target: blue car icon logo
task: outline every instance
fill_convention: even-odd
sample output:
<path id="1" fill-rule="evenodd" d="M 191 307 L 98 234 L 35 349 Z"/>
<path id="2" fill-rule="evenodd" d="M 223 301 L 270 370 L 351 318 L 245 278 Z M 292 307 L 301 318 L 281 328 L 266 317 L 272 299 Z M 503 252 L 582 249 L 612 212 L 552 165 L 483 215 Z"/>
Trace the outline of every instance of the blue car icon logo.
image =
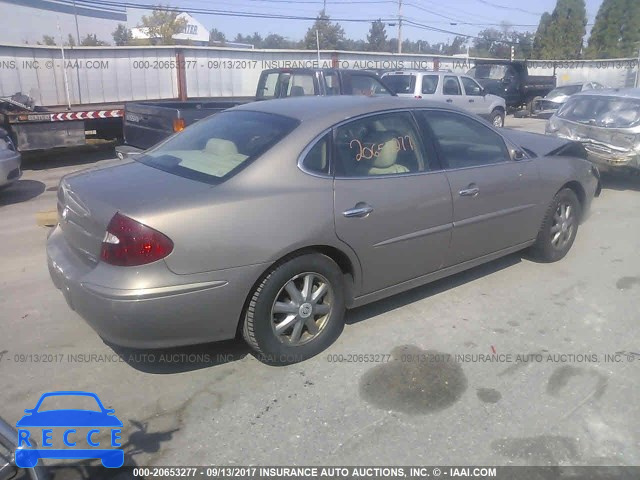
<path id="1" fill-rule="evenodd" d="M 39 459 L 100 459 L 104 467 L 117 468 L 124 464 L 124 454 L 119 442 L 122 423 L 115 415 L 113 409 L 106 409 L 95 393 L 78 391 L 57 391 L 43 394 L 34 408 L 25 410 L 26 415 L 17 422 L 19 444 L 15 454 L 16 466 L 23 468 L 30 468 L 36 466 Z M 76 399 L 89 400 L 92 408 L 95 400 L 96 409 L 64 409 L 46 410 L 42 405 L 45 400 L 52 397 L 71 397 Z M 104 431 L 109 431 L 109 448 L 102 448 L 98 436 L 104 436 Z M 86 440 L 87 448 L 73 448 Z M 38 438 L 39 448 L 35 448 L 38 429 L 42 429 Z M 77 429 L 88 429 L 86 435 L 81 435 Z"/>

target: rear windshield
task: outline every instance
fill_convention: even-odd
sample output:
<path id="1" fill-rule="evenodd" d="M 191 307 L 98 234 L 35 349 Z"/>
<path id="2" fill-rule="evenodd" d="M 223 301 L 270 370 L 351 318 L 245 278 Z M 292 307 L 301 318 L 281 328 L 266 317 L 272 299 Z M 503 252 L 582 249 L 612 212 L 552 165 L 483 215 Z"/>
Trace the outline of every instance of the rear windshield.
<path id="1" fill-rule="evenodd" d="M 570 98 L 568 102 L 558 111 L 557 116 L 564 119 L 576 122 L 611 128 L 629 128 L 640 124 L 640 99 L 614 97 L 595 95 L 578 95 Z"/>
<path id="2" fill-rule="evenodd" d="M 383 77 L 383 79 L 388 86 L 397 94 L 413 94 L 414 92 L 416 77 L 415 75 L 394 74 L 390 74 Z"/>
<path id="3" fill-rule="evenodd" d="M 279 115 L 246 111 L 229 111 L 213 115 L 200 121 L 136 158 L 140 162 L 176 175 L 208 183 L 218 183 L 238 170 L 263 153 L 293 130 L 299 124 L 297 120 Z"/>
<path id="4" fill-rule="evenodd" d="M 495 65 L 487 64 L 485 65 L 477 65 L 469 70 L 466 74 L 470 76 L 477 79 L 493 79 L 500 80 L 506 76 L 507 70 L 507 66 L 503 65 Z"/>
<path id="5" fill-rule="evenodd" d="M 554 98 L 563 95 L 572 95 L 579 92 L 581 89 L 581 85 L 568 85 L 564 86 L 558 87 L 551 91 L 547 96 L 547 98 Z"/>

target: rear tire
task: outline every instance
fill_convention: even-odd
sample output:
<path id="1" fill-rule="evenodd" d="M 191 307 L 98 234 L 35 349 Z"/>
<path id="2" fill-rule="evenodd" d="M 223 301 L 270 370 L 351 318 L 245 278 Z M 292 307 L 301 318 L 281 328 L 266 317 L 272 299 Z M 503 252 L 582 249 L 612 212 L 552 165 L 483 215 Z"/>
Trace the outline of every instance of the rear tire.
<path id="1" fill-rule="evenodd" d="M 546 213 L 535 243 L 531 248 L 531 254 L 538 261 L 549 263 L 561 260 L 569 251 L 576 237 L 582 213 L 581 205 L 575 193 L 568 187 L 558 192 L 549 206 Z"/>
<path id="2" fill-rule="evenodd" d="M 497 128 L 501 128 L 504 127 L 505 114 L 502 110 L 495 108 L 491 113 L 490 117 L 490 121 L 493 126 Z"/>
<path id="3" fill-rule="evenodd" d="M 257 354 L 260 360 L 270 365 L 285 365 L 299 362 L 312 357 L 329 347 L 338 338 L 344 327 L 344 317 L 345 307 L 343 274 L 339 267 L 329 257 L 315 253 L 301 255 L 273 268 L 252 292 L 245 316 L 243 327 L 243 338 Z"/>

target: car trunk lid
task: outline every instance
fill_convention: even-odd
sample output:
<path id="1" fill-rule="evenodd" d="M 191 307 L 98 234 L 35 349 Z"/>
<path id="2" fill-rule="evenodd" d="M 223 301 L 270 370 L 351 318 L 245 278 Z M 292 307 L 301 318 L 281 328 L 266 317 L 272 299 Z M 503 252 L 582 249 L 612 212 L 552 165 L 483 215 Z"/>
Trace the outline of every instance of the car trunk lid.
<path id="1" fill-rule="evenodd" d="M 120 165 L 86 171 L 63 178 L 58 189 L 57 199 L 58 221 L 68 244 L 85 261 L 94 264 L 99 260 L 102 242 L 109 222 L 118 211 L 145 224 L 145 217 L 151 217 L 156 208 L 165 208 L 187 200 L 199 192 L 210 190 L 212 186 L 174 175 L 138 162 L 133 162 Z"/>

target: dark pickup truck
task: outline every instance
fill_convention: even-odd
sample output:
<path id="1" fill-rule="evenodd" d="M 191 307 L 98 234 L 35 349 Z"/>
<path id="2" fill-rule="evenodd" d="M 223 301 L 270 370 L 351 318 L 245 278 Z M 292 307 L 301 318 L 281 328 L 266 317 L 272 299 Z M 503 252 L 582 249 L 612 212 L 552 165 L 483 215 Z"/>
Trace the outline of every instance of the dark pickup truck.
<path id="1" fill-rule="evenodd" d="M 525 106 L 531 110 L 533 106 L 533 100 L 537 97 L 543 97 L 556 87 L 556 76 L 539 76 L 529 75 L 527 64 L 523 61 L 477 60 L 474 67 L 469 70 L 467 74 L 477 80 L 488 93 L 500 96 L 505 99 L 507 108 L 514 109 Z"/>
<path id="2" fill-rule="evenodd" d="M 261 72 L 255 97 L 223 100 L 205 99 L 133 102 L 125 104 L 123 127 L 124 144 L 115 148 L 120 159 L 128 155 L 138 154 L 200 119 L 238 105 L 254 101 L 301 96 L 354 95 L 395 95 L 375 73 L 361 70 L 335 69 L 294 69 L 269 69 Z"/>

